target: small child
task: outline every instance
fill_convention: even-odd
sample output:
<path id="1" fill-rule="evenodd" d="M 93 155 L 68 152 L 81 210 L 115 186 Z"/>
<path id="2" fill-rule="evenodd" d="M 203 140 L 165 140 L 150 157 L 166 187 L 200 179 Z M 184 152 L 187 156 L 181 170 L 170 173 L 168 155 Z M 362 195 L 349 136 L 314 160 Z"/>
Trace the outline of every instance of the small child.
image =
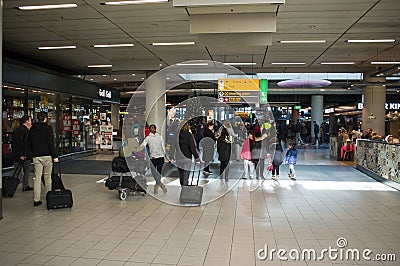
<path id="1" fill-rule="evenodd" d="M 290 173 L 288 175 L 292 180 L 296 180 L 294 165 L 297 163 L 297 149 L 295 148 L 295 144 L 291 143 L 289 146 L 289 149 L 286 154 L 285 161 L 286 164 L 289 164 Z"/>

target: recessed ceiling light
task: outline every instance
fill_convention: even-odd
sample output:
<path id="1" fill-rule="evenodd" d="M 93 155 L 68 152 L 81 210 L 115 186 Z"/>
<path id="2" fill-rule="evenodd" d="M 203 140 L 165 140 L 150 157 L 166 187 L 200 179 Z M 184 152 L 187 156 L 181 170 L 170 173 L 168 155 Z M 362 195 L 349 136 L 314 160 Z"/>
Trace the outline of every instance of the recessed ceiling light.
<path id="1" fill-rule="evenodd" d="M 400 64 L 400 61 L 372 61 L 371 64 Z"/>
<path id="2" fill-rule="evenodd" d="M 93 78 L 90 78 L 90 81 L 93 81 Z"/>
<path id="3" fill-rule="evenodd" d="M 64 49 L 74 49 L 77 47 L 73 45 L 70 46 L 52 46 L 42 47 L 38 47 L 39 50 L 49 50 Z"/>
<path id="4" fill-rule="evenodd" d="M 169 80 L 171 78 L 168 77 L 165 79 Z"/>
<path id="5" fill-rule="evenodd" d="M 208 66 L 208 63 L 179 63 L 176 65 L 181 66 Z"/>
<path id="6" fill-rule="evenodd" d="M 101 76 L 105 77 L 108 76 L 104 74 Z"/>
<path id="7" fill-rule="evenodd" d="M 96 44 L 94 45 L 93 46 L 93 47 L 98 48 L 105 48 L 120 47 L 132 47 L 135 45 L 133 44 Z"/>
<path id="8" fill-rule="evenodd" d="M 168 2 L 168 0 L 132 0 L 130 1 L 122 1 L 106 2 L 102 4 L 107 5 L 123 5 L 138 4 L 155 3 L 164 2 Z"/>
<path id="9" fill-rule="evenodd" d="M 137 74 L 132 74 L 132 76 L 135 76 Z"/>
<path id="10" fill-rule="evenodd" d="M 56 4 L 52 5 L 45 5 L 27 6 L 21 6 L 17 7 L 18 9 L 23 10 L 33 10 L 48 9 L 52 9 L 69 8 L 73 8 L 77 7 L 77 4 Z"/>
<path id="11" fill-rule="evenodd" d="M 305 65 L 305 63 L 303 62 L 274 62 L 270 64 L 274 65 Z"/>
<path id="12" fill-rule="evenodd" d="M 322 62 L 319 64 L 324 65 L 353 65 L 356 63 L 354 62 Z"/>
<path id="13" fill-rule="evenodd" d="M 108 67 L 109 68 L 113 66 L 111 65 L 88 65 L 89 68 L 107 68 Z"/>
<path id="14" fill-rule="evenodd" d="M 252 62 L 247 62 L 241 63 L 237 62 L 239 63 L 224 63 L 224 65 L 256 65 L 256 63 Z"/>
<path id="15" fill-rule="evenodd" d="M 363 40 L 361 39 L 359 40 L 347 40 L 348 43 L 387 43 L 394 42 L 397 40 L 393 39 L 367 39 Z"/>
<path id="16" fill-rule="evenodd" d="M 326 43 L 326 40 L 282 40 L 277 42 L 281 43 L 285 43 L 287 44 L 294 43 Z"/>
<path id="17" fill-rule="evenodd" d="M 112 79 L 115 81 L 118 79 L 116 78 Z"/>
<path id="18" fill-rule="evenodd" d="M 143 77 L 140 79 L 144 80 L 146 78 Z"/>
<path id="19" fill-rule="evenodd" d="M 160 42 L 158 43 L 151 43 L 151 45 L 156 46 L 165 46 L 182 45 L 193 45 L 196 43 L 194 42 Z"/>

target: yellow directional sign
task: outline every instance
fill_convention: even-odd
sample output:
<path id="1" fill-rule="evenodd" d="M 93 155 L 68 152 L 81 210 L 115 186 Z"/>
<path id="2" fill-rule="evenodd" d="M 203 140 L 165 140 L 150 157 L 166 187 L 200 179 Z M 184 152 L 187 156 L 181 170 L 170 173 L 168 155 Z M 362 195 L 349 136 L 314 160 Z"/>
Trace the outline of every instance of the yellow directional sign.
<path id="1" fill-rule="evenodd" d="M 230 90 L 235 91 L 259 91 L 259 80 L 257 79 L 218 79 L 218 91 Z"/>

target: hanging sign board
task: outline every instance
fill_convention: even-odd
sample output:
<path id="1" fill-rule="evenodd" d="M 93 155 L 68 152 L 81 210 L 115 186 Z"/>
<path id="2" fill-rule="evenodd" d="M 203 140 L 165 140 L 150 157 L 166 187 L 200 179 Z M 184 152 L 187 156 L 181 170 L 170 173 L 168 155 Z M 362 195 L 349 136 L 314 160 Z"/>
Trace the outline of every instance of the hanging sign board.
<path id="1" fill-rule="evenodd" d="M 64 133 L 71 131 L 71 115 L 63 114 L 62 119 L 62 129 Z"/>
<path id="2" fill-rule="evenodd" d="M 246 78 L 248 79 L 218 79 L 218 98 L 219 102 L 232 103 L 258 103 L 259 101 L 260 90 L 259 85 L 259 79 L 252 79 Z"/>
<path id="3" fill-rule="evenodd" d="M 260 104 L 266 104 L 268 103 L 267 98 L 268 82 L 269 81 L 265 79 L 261 79 L 260 82 Z"/>
<path id="4" fill-rule="evenodd" d="M 103 149 L 112 149 L 113 145 L 113 134 L 112 136 L 113 130 L 113 126 L 104 125 L 100 125 L 100 148 Z"/>

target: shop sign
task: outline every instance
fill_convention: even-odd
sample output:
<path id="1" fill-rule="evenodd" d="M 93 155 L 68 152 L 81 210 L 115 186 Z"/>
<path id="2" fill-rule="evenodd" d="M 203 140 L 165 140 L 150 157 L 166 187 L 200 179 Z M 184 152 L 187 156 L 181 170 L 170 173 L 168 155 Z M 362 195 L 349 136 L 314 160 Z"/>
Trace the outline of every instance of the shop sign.
<path id="1" fill-rule="evenodd" d="M 65 115 L 64 113 L 62 120 L 63 132 L 67 132 L 71 131 L 71 115 Z"/>
<path id="2" fill-rule="evenodd" d="M 327 114 L 334 113 L 335 111 L 335 109 L 333 108 L 328 108 L 323 111 Z"/>
<path id="3" fill-rule="evenodd" d="M 266 79 L 261 79 L 260 82 L 260 104 L 266 104 L 268 103 L 267 98 L 268 82 L 268 80 Z"/>
<path id="4" fill-rule="evenodd" d="M 103 149 L 112 149 L 113 145 L 113 134 L 112 136 L 113 130 L 113 126 L 101 125 L 100 126 L 100 148 Z"/>
<path id="5" fill-rule="evenodd" d="M 400 103 L 385 103 L 385 109 L 388 110 L 399 110 L 400 108 Z M 358 110 L 362 110 L 363 108 L 363 103 L 357 103 L 357 108 Z"/>
<path id="6" fill-rule="evenodd" d="M 72 135 L 75 136 L 79 136 L 80 134 L 80 120 L 76 119 L 73 119 L 72 122 Z"/>
<path id="7" fill-rule="evenodd" d="M 111 99 L 112 97 L 111 91 L 104 89 L 99 88 L 98 91 L 99 96 L 102 97 Z"/>

